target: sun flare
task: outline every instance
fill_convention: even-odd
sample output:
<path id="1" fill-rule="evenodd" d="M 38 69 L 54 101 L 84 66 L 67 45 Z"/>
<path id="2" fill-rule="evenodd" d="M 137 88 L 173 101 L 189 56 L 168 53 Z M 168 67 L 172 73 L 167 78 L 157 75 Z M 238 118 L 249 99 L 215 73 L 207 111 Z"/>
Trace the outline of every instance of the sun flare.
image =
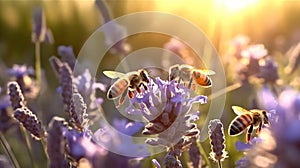
<path id="1" fill-rule="evenodd" d="M 215 2 L 217 6 L 221 6 L 225 8 L 227 11 L 232 12 L 236 12 L 244 9 L 249 6 L 256 4 L 259 0 L 216 0 Z"/>

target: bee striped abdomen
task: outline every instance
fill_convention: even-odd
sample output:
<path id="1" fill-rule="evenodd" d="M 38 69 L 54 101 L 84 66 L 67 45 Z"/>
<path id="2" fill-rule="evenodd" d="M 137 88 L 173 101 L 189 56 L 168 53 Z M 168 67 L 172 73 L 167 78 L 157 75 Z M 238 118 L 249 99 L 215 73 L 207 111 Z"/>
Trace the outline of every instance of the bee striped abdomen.
<path id="1" fill-rule="evenodd" d="M 128 85 L 128 81 L 124 79 L 120 79 L 114 83 L 109 90 L 108 93 L 107 97 L 110 99 L 113 99 L 119 97 L 124 91 L 127 87 Z"/>
<path id="2" fill-rule="evenodd" d="M 248 126 L 252 124 L 252 118 L 250 114 L 243 114 L 245 115 L 241 115 L 235 118 L 230 125 L 229 135 L 237 135 L 243 132 Z"/>
<path id="3" fill-rule="evenodd" d="M 212 82 L 211 84 L 211 79 L 207 76 L 206 75 L 199 72 L 193 72 L 193 77 L 196 83 L 202 86 L 211 86 Z"/>

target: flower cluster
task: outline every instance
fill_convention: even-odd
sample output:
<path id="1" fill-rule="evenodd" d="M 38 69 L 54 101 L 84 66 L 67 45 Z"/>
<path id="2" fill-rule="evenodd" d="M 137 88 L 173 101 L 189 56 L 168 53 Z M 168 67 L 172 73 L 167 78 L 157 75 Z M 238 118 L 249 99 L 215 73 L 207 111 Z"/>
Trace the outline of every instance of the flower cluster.
<path id="1" fill-rule="evenodd" d="M 148 122 L 143 131 L 143 135 L 157 135 L 157 138 L 148 138 L 146 143 L 153 145 L 160 145 L 167 148 L 168 152 L 165 158 L 165 163 L 166 167 L 182 167 L 178 158 L 181 156 L 182 152 L 188 149 L 192 143 L 194 138 L 198 136 L 200 131 L 198 130 L 197 126 L 194 122 L 198 119 L 199 112 L 191 112 L 192 106 L 194 103 L 198 103 L 202 104 L 206 103 L 207 97 L 200 95 L 201 96 L 192 97 L 189 89 L 175 82 L 174 80 L 170 81 L 161 80 L 158 76 L 155 83 L 152 79 L 148 85 L 148 91 L 143 92 L 142 96 L 137 96 L 130 100 L 130 106 L 125 110 L 129 113 L 142 114 L 148 121 Z"/>

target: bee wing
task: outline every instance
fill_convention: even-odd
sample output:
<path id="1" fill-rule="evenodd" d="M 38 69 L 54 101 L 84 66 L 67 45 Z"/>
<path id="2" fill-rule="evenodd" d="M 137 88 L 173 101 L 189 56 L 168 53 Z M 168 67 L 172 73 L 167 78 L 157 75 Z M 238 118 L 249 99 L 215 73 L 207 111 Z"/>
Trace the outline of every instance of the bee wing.
<path id="1" fill-rule="evenodd" d="M 216 73 L 212 70 L 204 69 L 198 69 L 194 71 L 197 71 L 203 74 L 208 75 L 213 75 Z"/>
<path id="2" fill-rule="evenodd" d="M 112 79 L 121 78 L 126 74 L 120 72 L 114 71 L 103 71 L 104 74 L 108 77 Z"/>
<path id="3" fill-rule="evenodd" d="M 241 107 L 237 106 L 232 106 L 232 108 L 235 113 L 235 114 L 240 115 L 251 112 Z"/>

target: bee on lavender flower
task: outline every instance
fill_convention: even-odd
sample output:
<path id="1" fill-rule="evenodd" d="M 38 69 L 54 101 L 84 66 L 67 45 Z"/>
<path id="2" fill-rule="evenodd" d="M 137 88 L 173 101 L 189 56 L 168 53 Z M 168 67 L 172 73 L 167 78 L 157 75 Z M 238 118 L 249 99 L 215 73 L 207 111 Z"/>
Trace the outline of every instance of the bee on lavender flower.
<path id="1" fill-rule="evenodd" d="M 270 125 L 267 114 L 267 111 L 255 109 L 250 110 L 250 111 L 238 106 L 232 106 L 233 111 L 238 115 L 238 116 L 233 119 L 230 125 L 228 130 L 228 134 L 231 136 L 236 136 L 241 134 L 242 133 L 248 128 L 246 136 L 246 142 L 248 143 L 251 139 L 251 135 L 254 129 L 255 130 L 256 128 L 256 133 L 258 136 L 260 132 L 263 125 Z"/>
<path id="2" fill-rule="evenodd" d="M 188 86 L 188 88 L 191 88 L 193 81 L 197 84 L 203 87 L 205 87 L 207 88 L 212 86 L 212 81 L 210 77 L 207 75 L 214 75 L 215 73 L 214 71 L 206 69 L 197 69 L 192 66 L 186 64 L 182 64 L 182 65 L 177 64 L 172 66 L 169 69 L 169 80 L 177 80 L 179 84 L 181 82 L 186 86 Z"/>
<path id="3" fill-rule="evenodd" d="M 120 96 L 119 103 L 117 106 L 118 107 L 123 104 L 124 101 L 127 93 L 129 98 L 134 98 L 135 94 L 134 92 L 136 91 L 139 93 L 143 92 L 142 91 L 142 87 L 147 91 L 148 91 L 147 84 L 149 83 L 149 79 L 147 71 L 144 69 L 139 69 L 141 70 L 129 72 L 125 74 L 120 72 L 114 71 L 104 71 L 103 73 L 108 77 L 112 79 L 115 79 L 120 78 L 116 81 L 115 81 L 108 91 L 107 93 L 107 97 L 109 100 L 113 100 L 118 98 Z"/>

